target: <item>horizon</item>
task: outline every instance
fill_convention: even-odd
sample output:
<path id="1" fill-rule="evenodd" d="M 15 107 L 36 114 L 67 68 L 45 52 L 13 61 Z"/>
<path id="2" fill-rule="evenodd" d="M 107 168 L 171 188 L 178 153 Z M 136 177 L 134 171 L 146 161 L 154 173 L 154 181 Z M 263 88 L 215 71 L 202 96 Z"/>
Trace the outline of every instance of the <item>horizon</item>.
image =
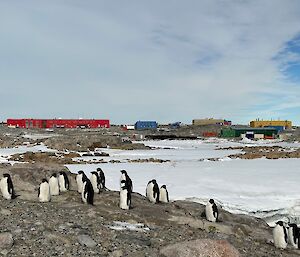
<path id="1" fill-rule="evenodd" d="M 231 1 L 225 2 L 206 0 L 200 1 L 190 0 L 186 2 L 132 1 L 129 5 L 122 2 L 109 2 L 92 0 L 84 2 L 78 0 L 46 1 L 29 0 L 25 2 L 0 2 L 0 31 L 2 38 L 0 45 L 0 81 L 2 92 L 0 119 L 15 118 L 49 118 L 60 117 L 74 119 L 81 117 L 107 119 L 113 124 L 128 124 L 140 120 L 154 120 L 161 124 L 179 121 L 187 124 L 196 119 L 212 117 L 230 120 L 235 124 L 246 124 L 258 118 L 266 120 L 291 120 L 294 126 L 300 126 L 300 92 L 299 88 L 300 76 L 300 2 L 295 0 L 289 1 Z"/>

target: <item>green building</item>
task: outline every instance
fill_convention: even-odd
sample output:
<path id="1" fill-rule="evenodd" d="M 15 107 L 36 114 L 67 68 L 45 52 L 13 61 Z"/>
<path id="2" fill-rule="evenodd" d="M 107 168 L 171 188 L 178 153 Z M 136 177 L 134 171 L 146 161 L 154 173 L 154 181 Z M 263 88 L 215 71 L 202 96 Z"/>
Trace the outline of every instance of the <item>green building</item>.
<path id="1" fill-rule="evenodd" d="M 260 128 L 242 127 L 238 128 L 232 127 L 230 128 L 225 128 L 221 130 L 221 137 L 227 138 L 240 137 L 244 134 L 249 135 L 258 135 L 264 135 L 264 137 L 271 137 L 275 138 L 277 136 L 278 132 L 275 128 Z"/>

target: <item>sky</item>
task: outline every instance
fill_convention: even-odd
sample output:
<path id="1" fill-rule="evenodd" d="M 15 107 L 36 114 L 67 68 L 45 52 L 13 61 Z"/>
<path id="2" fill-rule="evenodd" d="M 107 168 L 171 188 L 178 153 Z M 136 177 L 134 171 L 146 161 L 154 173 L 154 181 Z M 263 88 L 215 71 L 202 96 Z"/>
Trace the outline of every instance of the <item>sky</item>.
<path id="1" fill-rule="evenodd" d="M 28 117 L 37 118 L 97 118 L 110 119 L 113 124 L 131 124 L 138 120 L 155 120 L 161 123 L 166 123 L 178 121 L 189 123 L 196 118 L 224 118 L 236 124 L 246 124 L 254 118 L 292 120 L 294 125 L 300 125 L 300 0 L 225 0 L 150 1 L 138 0 L 127 1 L 77 0 L 29 0 L 25 1 L 9 0 L 0 0 L 0 87 L 1 91 L 0 112 L 0 119 Z"/>

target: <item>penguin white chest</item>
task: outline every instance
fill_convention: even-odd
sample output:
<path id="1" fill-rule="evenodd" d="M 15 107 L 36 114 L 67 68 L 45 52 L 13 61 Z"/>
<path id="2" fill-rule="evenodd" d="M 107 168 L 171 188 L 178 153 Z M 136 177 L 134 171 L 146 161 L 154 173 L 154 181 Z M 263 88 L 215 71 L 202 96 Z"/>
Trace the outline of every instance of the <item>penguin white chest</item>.
<path id="1" fill-rule="evenodd" d="M 49 180 L 50 194 L 54 196 L 57 195 L 59 195 L 59 186 L 58 179 L 55 177 L 51 177 Z"/>
<path id="2" fill-rule="evenodd" d="M 81 196 L 82 194 L 82 201 L 85 203 L 87 203 L 87 191 L 85 189 L 87 182 L 84 182 L 83 184 L 82 191 Z"/>
<path id="3" fill-rule="evenodd" d="M 161 202 L 168 203 L 169 201 L 168 197 L 168 193 L 167 193 L 166 189 L 162 188 L 160 188 L 160 194 L 159 199 Z"/>
<path id="4" fill-rule="evenodd" d="M 48 183 L 43 183 L 40 185 L 39 200 L 41 202 L 49 202 L 51 198 L 50 193 L 50 188 Z"/>
<path id="5" fill-rule="evenodd" d="M 92 174 L 90 178 L 91 183 L 93 187 L 95 193 L 99 193 L 99 189 L 98 180 L 96 175 Z"/>
<path id="6" fill-rule="evenodd" d="M 126 188 L 125 190 L 121 190 L 120 193 L 120 208 L 126 210 L 130 209 L 129 208 L 130 203 L 129 205 L 128 202 L 128 191 Z"/>
<path id="7" fill-rule="evenodd" d="M 77 188 L 78 193 L 82 193 L 83 187 L 82 175 L 80 174 L 76 176 Z"/>
<path id="8" fill-rule="evenodd" d="M 212 222 L 216 222 L 216 217 L 214 215 L 212 204 L 208 203 L 205 208 L 206 218 L 208 221 Z"/>
<path id="9" fill-rule="evenodd" d="M 278 225 L 276 225 L 273 230 L 273 234 L 274 244 L 276 248 L 285 249 L 287 247 L 287 243 L 285 237 L 284 228 L 282 226 Z"/>
<path id="10" fill-rule="evenodd" d="M 156 201 L 153 194 L 154 193 L 153 191 L 153 187 L 154 187 L 153 183 L 149 183 L 147 186 L 146 191 L 146 195 L 148 199 L 150 202 L 154 202 Z"/>
<path id="11" fill-rule="evenodd" d="M 0 188 L 2 195 L 5 199 L 10 200 L 12 198 L 12 194 L 9 192 L 8 183 L 8 179 L 7 177 L 3 177 L 0 182 Z"/>

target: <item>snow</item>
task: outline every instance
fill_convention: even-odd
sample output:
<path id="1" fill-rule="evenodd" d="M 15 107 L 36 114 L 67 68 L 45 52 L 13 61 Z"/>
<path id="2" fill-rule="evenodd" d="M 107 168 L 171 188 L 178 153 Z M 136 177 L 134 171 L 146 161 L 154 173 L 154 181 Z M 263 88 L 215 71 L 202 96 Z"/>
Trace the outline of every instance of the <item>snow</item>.
<path id="1" fill-rule="evenodd" d="M 150 229 L 147 227 L 142 223 L 131 223 L 118 221 L 114 221 L 113 223 L 114 224 L 107 227 L 114 230 L 127 230 L 141 232 L 149 231 Z"/>
<path id="2" fill-rule="evenodd" d="M 8 160 L 11 156 L 15 154 L 19 154 L 29 152 L 56 152 L 56 150 L 51 149 L 47 148 L 44 144 L 41 144 L 32 146 L 28 145 L 24 145 L 12 148 L 0 148 L 0 163 L 9 163 L 13 164 L 17 162 L 10 161 Z"/>
<path id="3" fill-rule="evenodd" d="M 57 134 L 25 134 L 21 137 L 28 139 L 37 140 L 41 139 L 45 139 L 57 136 L 60 136 Z"/>
<path id="4" fill-rule="evenodd" d="M 134 191 L 144 194 L 148 181 L 155 178 L 161 186 L 166 183 L 171 200 L 185 199 L 202 203 L 206 203 L 208 199 L 213 198 L 225 209 L 234 213 L 250 214 L 258 217 L 267 218 L 280 214 L 284 216 L 291 215 L 295 217 L 300 215 L 300 198 L 298 181 L 300 180 L 300 159 L 280 159 L 276 160 L 262 159 L 247 160 L 237 159 L 229 159 L 227 155 L 240 152 L 240 150 L 216 150 L 217 147 L 244 146 L 244 142 L 232 142 L 225 140 L 210 139 L 205 141 L 199 140 L 191 141 L 187 140 L 183 141 L 178 140 L 150 141 L 145 142 L 148 146 L 160 147 L 160 149 L 150 150 L 136 150 L 130 151 L 106 149 L 100 149 L 109 153 L 111 157 L 99 157 L 105 160 L 118 159 L 123 163 L 81 164 L 67 165 L 71 172 L 77 173 L 78 170 L 83 170 L 88 173 L 100 167 L 104 170 L 106 177 L 106 184 L 109 189 L 119 190 L 119 184 L 120 170 L 125 169 L 133 181 Z M 162 163 L 129 163 L 127 159 L 148 158 L 170 159 L 170 162 Z M 269 141 L 273 145 L 298 148 L 299 144 Z M 221 161 L 208 161 L 207 158 L 217 158 L 221 158 Z M 198 161 L 204 157 L 205 161 Z M 271 218 L 270 223 L 274 221 Z"/>

